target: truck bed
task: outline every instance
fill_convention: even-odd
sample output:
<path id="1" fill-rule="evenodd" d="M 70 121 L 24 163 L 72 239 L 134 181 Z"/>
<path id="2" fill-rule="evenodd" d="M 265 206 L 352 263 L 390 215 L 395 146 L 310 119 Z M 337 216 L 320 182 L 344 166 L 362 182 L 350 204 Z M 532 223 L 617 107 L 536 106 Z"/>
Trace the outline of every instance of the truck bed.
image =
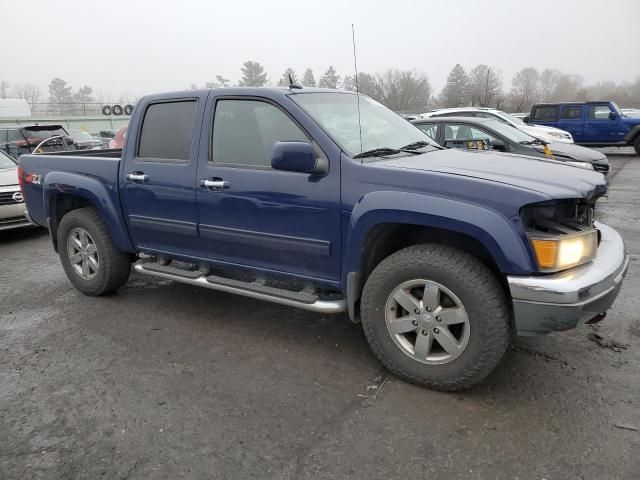
<path id="1" fill-rule="evenodd" d="M 81 188 L 89 183 L 93 184 L 97 182 L 110 198 L 114 205 L 119 205 L 118 191 L 119 187 L 119 169 L 122 151 L 121 149 L 87 151 L 59 152 L 48 154 L 27 154 L 19 157 L 19 161 L 25 173 L 39 175 L 38 183 L 30 183 L 25 186 L 28 193 L 25 199 L 27 208 L 32 219 L 39 225 L 47 226 L 47 215 L 44 209 L 46 202 L 42 199 L 54 191 L 58 193 L 74 193 L 69 190 L 68 184 Z"/>

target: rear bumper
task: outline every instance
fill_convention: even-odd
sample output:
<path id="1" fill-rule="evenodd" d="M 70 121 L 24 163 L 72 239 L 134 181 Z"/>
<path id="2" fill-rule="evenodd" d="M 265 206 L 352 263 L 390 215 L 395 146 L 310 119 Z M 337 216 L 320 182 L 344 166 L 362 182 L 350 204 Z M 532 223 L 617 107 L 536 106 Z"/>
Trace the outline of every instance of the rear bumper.
<path id="1" fill-rule="evenodd" d="M 555 331 L 572 329 L 584 323 L 602 320 L 618 295 L 628 268 L 629 260 L 622 237 L 613 229 L 597 222 L 596 227 L 601 231 L 601 240 L 596 258 L 587 264 L 558 274 L 539 276 L 507 276 L 513 303 L 515 325 L 517 334 L 527 336 L 541 335 Z"/>

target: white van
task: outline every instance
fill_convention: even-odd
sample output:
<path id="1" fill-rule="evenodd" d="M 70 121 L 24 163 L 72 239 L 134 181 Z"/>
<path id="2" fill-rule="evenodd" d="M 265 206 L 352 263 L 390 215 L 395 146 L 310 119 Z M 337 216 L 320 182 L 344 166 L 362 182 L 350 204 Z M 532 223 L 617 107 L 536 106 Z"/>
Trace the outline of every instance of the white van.
<path id="1" fill-rule="evenodd" d="M 0 118 L 9 118 L 14 119 L 26 117 L 31 117 L 31 110 L 29 105 L 25 99 L 0 99 Z"/>

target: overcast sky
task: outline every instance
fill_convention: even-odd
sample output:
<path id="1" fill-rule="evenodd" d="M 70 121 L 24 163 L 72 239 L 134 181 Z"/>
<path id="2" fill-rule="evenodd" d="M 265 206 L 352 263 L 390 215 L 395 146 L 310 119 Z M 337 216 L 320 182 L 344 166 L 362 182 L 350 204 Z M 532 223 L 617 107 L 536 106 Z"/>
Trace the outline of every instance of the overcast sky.
<path id="1" fill-rule="evenodd" d="M 75 88 L 86 84 L 115 98 L 123 94 L 135 95 L 186 88 L 193 83 L 201 85 L 220 74 L 237 82 L 243 61 L 251 59 L 262 63 L 274 85 L 285 68 L 291 66 L 301 75 L 307 66 L 313 69 L 317 80 L 331 63 L 341 76 L 353 74 L 351 23 L 355 23 L 359 71 L 376 72 L 389 68 L 412 69 L 427 73 L 434 88 L 439 91 L 454 63 L 461 63 L 467 70 L 482 62 L 501 69 L 507 88 L 514 73 L 525 66 L 558 68 L 564 72 L 583 75 L 586 83 L 608 80 L 631 81 L 640 75 L 640 0 L 541 0 L 531 1 L 485 0 L 424 0 L 352 1 L 344 0 L 286 1 L 228 0 L 224 1 L 58 0 L 2 0 L 0 31 L 0 78 L 13 84 L 29 82 L 41 86 L 43 95 L 52 77 L 61 77 Z"/>

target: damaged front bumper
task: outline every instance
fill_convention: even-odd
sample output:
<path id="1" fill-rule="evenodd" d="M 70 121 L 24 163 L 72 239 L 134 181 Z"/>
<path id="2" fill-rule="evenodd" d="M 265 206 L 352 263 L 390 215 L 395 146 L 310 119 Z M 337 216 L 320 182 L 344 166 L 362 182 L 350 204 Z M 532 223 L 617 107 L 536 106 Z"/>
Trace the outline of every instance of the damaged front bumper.
<path id="1" fill-rule="evenodd" d="M 601 238 L 596 258 L 587 264 L 552 275 L 528 276 L 507 276 L 513 304 L 516 331 L 518 335 L 529 336 L 541 335 L 555 331 L 569 330 L 587 322 L 594 322 L 602 320 L 618 295 L 629 264 L 629 257 L 626 252 L 624 242 L 620 235 L 612 228 L 596 222 L 596 227 L 601 231 Z"/>

